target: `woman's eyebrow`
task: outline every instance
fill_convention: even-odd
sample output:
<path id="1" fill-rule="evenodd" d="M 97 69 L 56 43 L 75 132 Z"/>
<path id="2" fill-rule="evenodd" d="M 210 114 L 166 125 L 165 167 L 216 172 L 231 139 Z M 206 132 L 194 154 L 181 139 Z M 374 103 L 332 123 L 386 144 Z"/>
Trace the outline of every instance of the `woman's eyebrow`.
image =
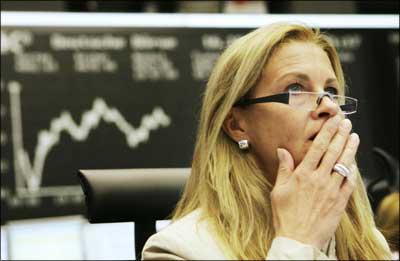
<path id="1" fill-rule="evenodd" d="M 301 73 L 296 73 L 290 72 L 292 73 L 287 73 L 281 76 L 278 80 L 279 81 L 290 76 L 292 76 L 299 79 L 304 81 L 308 81 L 310 80 L 308 76 L 308 75 Z"/>
<path id="2" fill-rule="evenodd" d="M 325 83 L 326 84 L 338 83 L 338 80 L 335 78 L 328 78 Z"/>
<path id="3" fill-rule="evenodd" d="M 278 80 L 279 81 L 289 76 L 294 76 L 294 77 L 299 79 L 303 81 L 310 81 L 310 79 L 308 75 L 303 73 L 296 73 L 290 72 L 292 73 L 287 73 L 281 76 Z M 325 84 L 337 83 L 338 82 L 336 78 L 328 78 L 325 82 Z"/>

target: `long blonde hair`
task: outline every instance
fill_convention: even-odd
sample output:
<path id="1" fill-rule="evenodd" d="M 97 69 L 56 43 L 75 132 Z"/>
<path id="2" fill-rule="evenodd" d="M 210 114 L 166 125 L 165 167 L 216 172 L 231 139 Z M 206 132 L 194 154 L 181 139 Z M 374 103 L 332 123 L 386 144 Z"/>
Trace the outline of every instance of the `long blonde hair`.
<path id="1" fill-rule="evenodd" d="M 173 215 L 173 220 L 179 219 L 194 210 L 201 208 L 203 218 L 208 221 L 216 238 L 230 258 L 245 259 L 262 259 L 266 257 L 275 233 L 273 228 L 270 195 L 273 186 L 260 170 L 250 153 L 242 153 L 236 144 L 222 130 L 223 123 L 234 103 L 249 92 L 259 82 L 263 69 L 274 50 L 283 44 L 293 41 L 299 41 L 315 43 L 327 53 L 344 94 L 345 81 L 337 52 L 326 36 L 319 31 L 297 24 L 278 23 L 255 30 L 234 41 L 220 56 L 210 76 L 204 95 L 192 165 L 192 170 L 181 199 L 178 203 Z M 387 253 L 376 237 L 373 230 L 375 226 L 372 213 L 362 180 L 358 172 L 358 184 L 349 201 L 347 210 L 336 232 L 337 248 L 338 259 L 382 259 Z"/>

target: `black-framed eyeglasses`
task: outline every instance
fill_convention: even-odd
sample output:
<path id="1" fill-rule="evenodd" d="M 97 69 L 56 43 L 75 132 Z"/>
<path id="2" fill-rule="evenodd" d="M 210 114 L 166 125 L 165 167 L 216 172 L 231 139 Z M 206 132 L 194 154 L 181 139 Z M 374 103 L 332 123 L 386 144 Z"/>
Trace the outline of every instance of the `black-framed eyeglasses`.
<path id="1" fill-rule="evenodd" d="M 265 103 L 274 102 L 287 104 L 295 108 L 300 109 L 311 111 L 316 109 L 319 105 L 324 97 L 328 97 L 332 101 L 337 104 L 345 115 L 352 114 L 357 112 L 357 99 L 350 97 L 346 96 L 336 95 L 326 92 L 321 93 L 319 92 L 312 92 L 292 91 L 287 92 L 268 96 L 261 97 L 255 98 L 243 98 L 234 104 L 234 106 L 246 106 L 258 103 Z"/>

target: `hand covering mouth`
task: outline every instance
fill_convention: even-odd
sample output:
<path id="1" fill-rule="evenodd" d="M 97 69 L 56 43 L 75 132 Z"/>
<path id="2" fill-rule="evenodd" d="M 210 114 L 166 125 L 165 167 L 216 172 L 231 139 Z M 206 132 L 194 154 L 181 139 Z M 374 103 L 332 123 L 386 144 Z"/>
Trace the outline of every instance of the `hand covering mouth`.
<path id="1" fill-rule="evenodd" d="M 318 134 L 318 132 L 316 132 L 316 133 L 312 135 L 309 139 L 309 140 L 313 141 Z"/>

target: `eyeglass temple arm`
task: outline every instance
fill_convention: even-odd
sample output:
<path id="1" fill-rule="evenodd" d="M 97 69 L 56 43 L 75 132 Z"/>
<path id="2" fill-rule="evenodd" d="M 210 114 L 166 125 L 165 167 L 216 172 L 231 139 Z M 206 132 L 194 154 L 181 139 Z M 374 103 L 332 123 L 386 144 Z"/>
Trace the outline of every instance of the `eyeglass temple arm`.
<path id="1" fill-rule="evenodd" d="M 264 97 L 255 98 L 251 99 L 243 98 L 234 104 L 234 107 L 239 106 L 245 106 L 257 103 L 262 103 L 275 102 L 288 104 L 289 102 L 289 93 L 282 93 L 278 94 Z"/>

